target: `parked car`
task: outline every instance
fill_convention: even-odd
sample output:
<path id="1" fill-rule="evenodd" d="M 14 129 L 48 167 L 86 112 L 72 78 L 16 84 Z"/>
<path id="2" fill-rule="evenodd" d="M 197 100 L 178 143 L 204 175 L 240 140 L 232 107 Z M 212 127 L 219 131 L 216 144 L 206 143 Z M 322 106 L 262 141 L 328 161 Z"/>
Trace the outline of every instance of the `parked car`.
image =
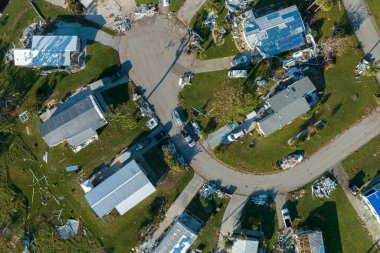
<path id="1" fill-rule="evenodd" d="M 247 77 L 247 70 L 230 70 L 228 73 L 228 77 L 231 78 L 243 78 Z"/>
<path id="2" fill-rule="evenodd" d="M 235 141 L 246 134 L 245 130 L 243 129 L 240 130 L 232 133 L 227 136 L 227 139 L 231 142 Z"/>
<path id="3" fill-rule="evenodd" d="M 148 146 L 151 142 L 152 141 L 151 138 L 148 137 L 144 139 L 137 144 L 136 151 L 142 150 L 144 148 Z"/>
<path id="4" fill-rule="evenodd" d="M 231 66 L 234 67 L 239 65 L 243 65 L 248 64 L 248 57 L 245 55 L 241 55 L 236 57 L 231 61 Z"/>
<path id="5" fill-rule="evenodd" d="M 179 127 L 183 126 L 185 124 L 185 120 L 184 118 L 182 109 L 180 107 L 176 107 L 172 113 L 172 118 L 175 124 Z"/>
<path id="6" fill-rule="evenodd" d="M 189 146 L 189 147 L 193 147 L 197 144 L 196 143 L 192 138 L 189 133 L 185 130 L 183 130 L 182 129 L 181 134 Z"/>
<path id="7" fill-rule="evenodd" d="M 283 218 L 285 226 L 285 227 L 290 228 L 292 226 L 291 221 L 291 220 L 288 208 L 283 208 L 281 211 Z"/>

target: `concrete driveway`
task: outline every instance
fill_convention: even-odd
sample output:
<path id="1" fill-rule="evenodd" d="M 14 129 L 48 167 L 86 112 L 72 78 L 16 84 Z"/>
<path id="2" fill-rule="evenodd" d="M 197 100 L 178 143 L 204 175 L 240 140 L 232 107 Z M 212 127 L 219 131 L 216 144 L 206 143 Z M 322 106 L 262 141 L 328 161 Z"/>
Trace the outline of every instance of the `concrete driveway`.
<path id="1" fill-rule="evenodd" d="M 356 35 L 361 43 L 362 43 L 363 49 L 366 55 L 366 59 L 370 61 L 376 62 L 380 62 L 380 36 L 378 32 L 365 2 L 365 0 L 342 0 L 347 13 L 348 17 Z M 377 74 L 377 80 L 380 86 L 380 73 Z"/>

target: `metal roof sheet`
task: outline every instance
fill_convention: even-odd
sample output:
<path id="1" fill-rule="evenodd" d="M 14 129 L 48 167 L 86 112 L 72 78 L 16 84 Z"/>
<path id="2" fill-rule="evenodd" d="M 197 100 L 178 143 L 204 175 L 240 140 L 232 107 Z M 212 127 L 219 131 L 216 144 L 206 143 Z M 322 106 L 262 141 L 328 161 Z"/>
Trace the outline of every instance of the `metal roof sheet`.
<path id="1" fill-rule="evenodd" d="M 197 237 L 197 235 L 187 227 L 179 221 L 177 220 L 171 228 L 167 232 L 162 240 L 159 244 L 156 249 L 154 249 L 153 253 L 185 253 L 195 241 Z"/>
<path id="2" fill-rule="evenodd" d="M 252 49 L 257 48 L 264 58 L 276 55 L 290 50 L 296 48 L 305 44 L 304 36 L 303 34 L 305 30 L 301 15 L 295 5 L 286 8 L 258 18 L 253 16 L 247 17 L 243 25 L 246 41 Z"/>
<path id="3" fill-rule="evenodd" d="M 75 52 L 79 50 L 78 45 L 78 36 L 33 36 L 32 41 L 32 45 L 30 49 L 15 49 L 14 54 L 15 66 L 32 66 L 36 67 L 45 66 L 71 66 L 71 52 Z"/>
<path id="4" fill-rule="evenodd" d="M 243 240 L 237 239 L 234 243 L 232 249 L 231 248 L 231 253 L 257 253 L 259 244 L 259 241 L 255 239 L 249 239 Z"/>
<path id="5" fill-rule="evenodd" d="M 155 189 L 149 180 L 142 171 L 136 162 L 133 160 L 128 163 L 85 195 L 87 201 L 96 214 L 100 217 L 104 216 L 116 207 L 118 211 L 122 214 L 129 210 L 155 191 Z"/>
<path id="6" fill-rule="evenodd" d="M 85 130 L 91 129 L 94 131 L 107 124 L 104 116 L 97 104 L 93 96 L 89 95 L 56 114 L 40 125 L 39 129 L 46 143 L 51 147 L 56 145 L 79 134 L 88 132 Z M 73 143 L 74 139 L 72 139 Z"/>

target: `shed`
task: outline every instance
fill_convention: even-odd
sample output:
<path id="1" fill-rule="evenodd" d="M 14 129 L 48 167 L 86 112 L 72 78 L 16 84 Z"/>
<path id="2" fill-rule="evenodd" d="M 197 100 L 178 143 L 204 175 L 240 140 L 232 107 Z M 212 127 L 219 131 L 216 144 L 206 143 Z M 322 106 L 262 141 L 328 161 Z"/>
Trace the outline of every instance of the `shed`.
<path id="1" fill-rule="evenodd" d="M 87 193 L 86 193 L 85 197 L 90 206 L 99 217 L 102 217 L 110 212 L 115 208 L 121 216 L 156 191 L 155 188 L 140 168 L 136 161 L 132 160 Z"/>
<path id="2" fill-rule="evenodd" d="M 325 250 L 323 240 L 322 232 L 318 231 L 300 231 L 296 236 L 296 252 L 299 253 L 325 253 Z"/>
<path id="3" fill-rule="evenodd" d="M 76 235 L 78 231 L 79 227 L 79 221 L 68 219 L 66 224 L 57 227 L 59 233 L 62 239 L 66 240 Z"/>

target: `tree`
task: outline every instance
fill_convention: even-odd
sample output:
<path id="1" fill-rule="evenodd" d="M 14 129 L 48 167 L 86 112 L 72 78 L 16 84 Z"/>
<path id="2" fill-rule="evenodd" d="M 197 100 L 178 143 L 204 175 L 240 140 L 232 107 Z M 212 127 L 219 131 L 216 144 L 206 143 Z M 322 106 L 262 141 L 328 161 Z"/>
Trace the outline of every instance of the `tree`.
<path id="1" fill-rule="evenodd" d="M 77 16 L 81 16 L 83 13 L 84 9 L 83 5 L 76 0 L 66 0 L 67 7 L 70 13 Z"/>
<path id="2" fill-rule="evenodd" d="M 228 250 L 232 249 L 233 245 L 234 245 L 234 241 L 232 239 L 228 238 L 229 239 L 225 240 L 225 245 L 224 245 L 226 250 Z"/>
<path id="3" fill-rule="evenodd" d="M 119 124 L 122 128 L 129 129 L 133 129 L 137 127 L 137 124 L 136 119 L 134 115 L 134 108 L 132 108 L 124 104 L 115 109 L 111 106 L 110 108 L 112 112 L 106 114 L 107 120 L 112 123 L 113 122 Z"/>
<path id="4" fill-rule="evenodd" d="M 182 172 L 183 170 L 181 166 L 177 160 L 174 157 L 170 151 L 166 146 L 163 146 L 162 150 L 163 154 L 163 158 L 167 166 L 173 171 L 179 173 L 177 172 Z"/>
<path id="5" fill-rule="evenodd" d="M 200 198 L 200 203 L 201 203 L 203 207 L 207 207 L 209 204 L 209 202 L 207 198 L 201 197 Z"/>
<path id="6" fill-rule="evenodd" d="M 219 124 L 226 124 L 232 122 L 243 121 L 247 112 L 254 109 L 257 105 L 253 95 L 249 92 L 245 93 L 241 84 L 236 81 L 225 81 L 222 85 L 222 87 L 213 93 L 208 106 L 210 111 L 210 117 L 215 119 Z"/>
<path id="7" fill-rule="evenodd" d="M 245 233 L 241 232 L 238 237 L 239 240 L 246 240 L 247 239 L 247 235 Z"/>
<path id="8" fill-rule="evenodd" d="M 332 0 L 316 0 L 317 5 L 318 5 L 321 10 L 327 12 L 331 10 L 333 6 L 334 5 Z"/>

